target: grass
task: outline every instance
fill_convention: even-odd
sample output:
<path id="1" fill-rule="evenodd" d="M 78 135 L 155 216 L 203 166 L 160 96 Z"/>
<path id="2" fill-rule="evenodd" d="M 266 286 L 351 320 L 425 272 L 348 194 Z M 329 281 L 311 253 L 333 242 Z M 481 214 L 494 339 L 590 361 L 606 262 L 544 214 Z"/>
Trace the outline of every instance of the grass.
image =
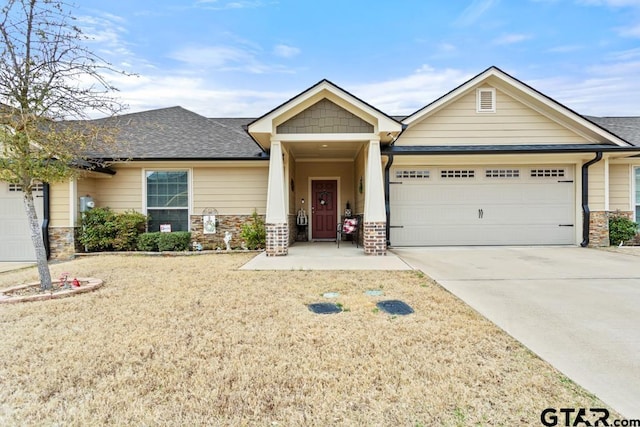
<path id="1" fill-rule="evenodd" d="M 539 425 L 540 412 L 547 407 L 603 407 L 602 403 L 570 381 L 489 322 L 424 276 L 413 272 L 300 271 L 260 272 L 236 270 L 251 257 L 246 254 L 211 255 L 188 257 L 103 256 L 80 259 L 52 266 L 53 277 L 62 272 L 105 279 L 105 285 L 98 291 L 65 299 L 0 306 L 0 425 L 168 425 L 372 425 L 487 425 Z M 350 310 L 334 315 L 315 315 L 305 305 L 324 301 L 320 294 L 331 291 L 341 293 L 335 301 Z M 413 315 L 392 317 L 376 309 L 375 303 L 383 298 L 404 300 L 416 310 Z M 0 288 L 36 279 L 35 269 L 0 274 Z M 367 289 L 384 289 L 385 297 L 365 296 Z"/>

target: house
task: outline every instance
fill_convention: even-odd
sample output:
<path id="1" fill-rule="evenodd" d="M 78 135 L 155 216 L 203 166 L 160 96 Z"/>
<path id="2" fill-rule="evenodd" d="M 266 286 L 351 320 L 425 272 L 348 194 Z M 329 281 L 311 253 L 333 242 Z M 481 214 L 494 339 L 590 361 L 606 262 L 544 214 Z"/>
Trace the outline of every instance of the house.
<path id="1" fill-rule="evenodd" d="M 640 188 L 640 117 L 608 118 L 583 116 L 493 66 L 407 117 L 392 117 L 325 79 L 256 119 L 206 118 L 178 106 L 117 117 L 121 152 L 98 156 L 102 161 L 114 161 L 108 168 L 92 170 L 70 183 L 43 185 L 42 210 L 46 240 L 53 258 L 67 257 L 76 250 L 75 232 L 80 221 L 79 197 L 91 196 L 97 206 L 107 206 L 117 211 L 136 210 L 150 215 L 149 230 L 158 230 L 161 224 L 170 224 L 171 230 L 192 230 L 195 241 L 218 247 L 226 230 L 233 232 L 232 246 L 240 246 L 239 230 L 255 211 L 264 217 L 267 229 L 267 255 L 285 255 L 297 237 L 296 213 L 303 208 L 309 218 L 306 238 L 310 240 L 336 240 L 336 227 L 348 203 L 353 214 L 362 215 L 364 253 L 384 256 L 388 246 L 469 245 L 608 245 L 608 216 L 613 211 L 638 221 L 636 188 Z M 0 182 L 0 239 L 0 260 L 21 260 L 33 258 L 28 232 L 20 227 L 19 189 Z M 216 214 L 216 233 L 206 233 L 202 218 Z"/>

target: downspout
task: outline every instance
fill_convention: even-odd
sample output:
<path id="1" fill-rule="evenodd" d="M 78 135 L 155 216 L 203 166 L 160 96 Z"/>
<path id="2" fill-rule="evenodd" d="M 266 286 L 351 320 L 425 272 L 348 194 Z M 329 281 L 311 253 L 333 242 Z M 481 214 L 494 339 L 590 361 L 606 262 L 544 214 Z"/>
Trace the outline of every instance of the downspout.
<path id="1" fill-rule="evenodd" d="M 41 227 L 44 246 L 46 254 L 47 260 L 50 259 L 50 247 L 49 232 L 50 210 L 50 185 L 47 183 L 43 183 L 43 218 Z"/>
<path id="2" fill-rule="evenodd" d="M 590 214 L 588 202 L 588 168 L 593 164 L 599 162 L 602 158 L 602 151 L 597 151 L 593 159 L 586 163 L 582 167 L 582 200 L 583 222 L 583 240 L 581 243 L 581 247 L 587 247 L 589 243 Z"/>
<path id="3" fill-rule="evenodd" d="M 386 240 L 387 248 L 390 244 L 390 188 L 390 169 L 393 163 L 394 159 L 393 154 L 386 154 L 388 161 L 385 167 L 384 174 L 384 182 L 385 200 L 386 222 Z"/>

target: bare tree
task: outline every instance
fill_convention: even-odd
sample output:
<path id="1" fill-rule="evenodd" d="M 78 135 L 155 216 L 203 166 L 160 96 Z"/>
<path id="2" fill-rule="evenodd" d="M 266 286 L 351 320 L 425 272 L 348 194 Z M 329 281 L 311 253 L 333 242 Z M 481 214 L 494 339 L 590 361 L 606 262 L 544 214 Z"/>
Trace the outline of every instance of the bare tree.
<path id="1" fill-rule="evenodd" d="M 112 95 L 116 90 L 104 77 L 114 73 L 125 74 L 95 54 L 83 44 L 87 39 L 69 11 L 69 6 L 62 0 L 7 0 L 0 12 L 0 139 L 0 180 L 15 184 L 23 191 L 25 208 L 36 253 L 38 269 L 42 289 L 50 289 L 52 284 L 45 248 L 34 204 L 33 189 L 37 183 L 51 183 L 68 181 L 78 173 L 77 165 L 85 162 L 91 152 L 104 151 L 104 145 L 114 140 L 107 129 L 87 120 L 91 113 L 98 112 L 108 116 L 121 112 L 124 106 Z"/>

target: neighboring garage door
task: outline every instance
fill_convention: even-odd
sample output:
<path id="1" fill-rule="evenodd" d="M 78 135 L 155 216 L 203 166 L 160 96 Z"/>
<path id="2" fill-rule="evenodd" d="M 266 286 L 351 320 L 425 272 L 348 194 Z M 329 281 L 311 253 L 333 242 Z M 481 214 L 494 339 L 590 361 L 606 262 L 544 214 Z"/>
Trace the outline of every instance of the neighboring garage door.
<path id="1" fill-rule="evenodd" d="M 4 182 L 0 182 L 0 261 L 35 261 L 35 253 L 31 239 L 28 223 L 23 203 L 22 192 L 15 186 Z M 43 208 L 42 190 L 40 186 L 34 193 L 34 199 L 39 220 L 41 222 L 43 215 Z"/>
<path id="2" fill-rule="evenodd" d="M 473 166 L 397 167 L 393 169 L 390 184 L 390 242 L 392 246 L 484 245 L 522 245 L 575 244 L 575 198 L 574 167 L 568 165 L 534 166 L 484 167 Z"/>

